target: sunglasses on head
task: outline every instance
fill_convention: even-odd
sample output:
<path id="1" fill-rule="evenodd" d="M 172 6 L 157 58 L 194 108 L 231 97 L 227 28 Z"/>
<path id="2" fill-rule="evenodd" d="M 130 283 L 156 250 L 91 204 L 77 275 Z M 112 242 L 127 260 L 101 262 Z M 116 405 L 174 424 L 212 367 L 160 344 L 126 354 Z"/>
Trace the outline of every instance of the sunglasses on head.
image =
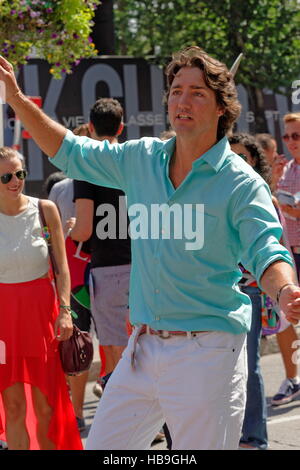
<path id="1" fill-rule="evenodd" d="M 294 141 L 299 141 L 300 139 L 300 134 L 299 134 L 295 132 L 294 131 L 291 135 L 287 134 L 283 135 L 282 138 L 285 142 L 288 142 L 291 138 Z"/>
<path id="2" fill-rule="evenodd" d="M 0 181 L 1 179 L 2 184 L 6 184 L 10 182 L 14 174 L 19 180 L 23 180 L 25 179 L 27 175 L 27 171 L 25 170 L 19 170 L 14 173 L 6 173 L 0 176 Z"/>

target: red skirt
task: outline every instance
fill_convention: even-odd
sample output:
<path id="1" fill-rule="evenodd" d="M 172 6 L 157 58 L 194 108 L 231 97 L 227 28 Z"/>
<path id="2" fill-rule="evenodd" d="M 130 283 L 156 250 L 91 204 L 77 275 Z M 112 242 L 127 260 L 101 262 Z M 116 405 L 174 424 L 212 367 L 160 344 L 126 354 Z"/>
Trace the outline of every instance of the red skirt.
<path id="1" fill-rule="evenodd" d="M 54 335 L 54 325 L 58 312 L 54 289 L 49 279 L 45 278 L 23 283 L 11 284 L 0 284 L 0 440 L 5 440 L 5 416 L 1 393 L 7 388 L 18 382 L 25 383 L 26 405 L 27 405 L 26 424 L 30 439 L 30 450 L 39 449 L 36 433 L 36 420 L 31 395 L 31 386 L 38 387 L 47 399 L 49 405 L 53 411 L 49 427 L 48 438 L 54 443 L 57 450 L 82 450 L 82 445 L 72 404 L 68 392 L 65 377 L 61 366 L 58 348 L 58 343 Z"/>

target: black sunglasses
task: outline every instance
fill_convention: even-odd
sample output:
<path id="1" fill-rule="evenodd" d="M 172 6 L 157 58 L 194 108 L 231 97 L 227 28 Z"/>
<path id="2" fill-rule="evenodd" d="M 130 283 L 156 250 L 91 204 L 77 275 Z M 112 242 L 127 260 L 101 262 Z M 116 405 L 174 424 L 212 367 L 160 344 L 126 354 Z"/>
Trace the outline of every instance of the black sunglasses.
<path id="1" fill-rule="evenodd" d="M 25 179 L 27 175 L 27 171 L 25 170 L 18 170 L 17 172 L 13 173 L 6 173 L 0 176 L 0 181 L 1 179 L 2 184 L 6 184 L 10 182 L 14 174 L 19 180 L 23 180 Z"/>

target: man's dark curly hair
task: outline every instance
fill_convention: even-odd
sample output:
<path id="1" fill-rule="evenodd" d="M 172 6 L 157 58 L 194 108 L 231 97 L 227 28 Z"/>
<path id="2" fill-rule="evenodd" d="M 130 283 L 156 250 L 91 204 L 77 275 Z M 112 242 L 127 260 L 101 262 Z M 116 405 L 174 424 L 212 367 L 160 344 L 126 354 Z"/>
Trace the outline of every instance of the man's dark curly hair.
<path id="1" fill-rule="evenodd" d="M 266 160 L 263 149 L 257 141 L 253 135 L 246 133 L 237 133 L 232 135 L 228 139 L 230 144 L 240 144 L 244 146 L 248 150 L 255 162 L 254 169 L 267 183 L 270 187 L 271 181 L 271 173 L 270 168 Z"/>
<path id="2" fill-rule="evenodd" d="M 207 86 L 215 92 L 217 103 L 225 113 L 219 118 L 217 136 L 218 140 L 225 136 L 231 130 L 233 125 L 240 115 L 241 110 L 241 106 L 238 100 L 236 88 L 232 75 L 228 70 L 226 65 L 211 57 L 202 49 L 196 46 L 191 46 L 173 55 L 173 59 L 168 65 L 166 69 L 167 81 L 167 89 L 165 97 L 167 101 L 169 95 L 171 86 L 175 76 L 180 69 L 184 67 L 197 67 L 203 71 L 204 80 Z"/>

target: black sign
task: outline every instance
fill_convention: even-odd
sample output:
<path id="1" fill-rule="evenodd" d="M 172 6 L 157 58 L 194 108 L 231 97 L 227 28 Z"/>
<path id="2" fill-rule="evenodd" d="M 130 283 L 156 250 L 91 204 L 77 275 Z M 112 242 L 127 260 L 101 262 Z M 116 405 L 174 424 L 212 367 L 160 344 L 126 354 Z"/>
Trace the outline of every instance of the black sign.
<path id="1" fill-rule="evenodd" d="M 77 66 L 73 74 L 63 76 L 61 80 L 55 80 L 49 72 L 49 64 L 45 61 L 38 59 L 33 59 L 25 66 L 21 67 L 18 76 L 18 81 L 24 93 L 30 96 L 40 96 L 42 100 L 42 108 L 50 116 L 71 130 L 81 124 L 88 122 L 90 108 L 99 97 L 112 97 L 118 99 L 124 108 L 124 114 L 125 126 L 120 141 L 148 136 L 158 136 L 166 127 L 166 111 L 163 103 L 164 77 L 162 69 L 142 59 L 121 58 L 85 59 Z M 25 157 L 29 174 L 26 186 L 26 192 L 32 195 L 41 196 L 43 182 L 48 175 L 57 170 L 42 153 L 32 139 L 22 139 L 20 151 Z M 14 117 L 6 106 L 4 113 L 5 134 L 4 132 L 5 145 L 12 145 L 14 124 Z"/>

